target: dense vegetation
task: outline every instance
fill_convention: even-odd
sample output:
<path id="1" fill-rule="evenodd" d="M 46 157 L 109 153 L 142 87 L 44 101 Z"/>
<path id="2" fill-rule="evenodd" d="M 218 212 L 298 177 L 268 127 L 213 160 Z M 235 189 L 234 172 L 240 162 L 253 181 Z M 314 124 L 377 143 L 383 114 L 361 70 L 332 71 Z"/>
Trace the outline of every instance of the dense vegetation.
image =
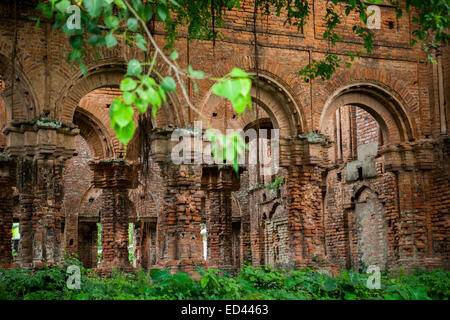
<path id="1" fill-rule="evenodd" d="M 81 286 L 79 290 L 67 288 L 67 275 L 65 266 L 44 267 L 34 271 L 18 268 L 8 270 L 0 269 L 0 299 L 50 300 L 100 300 L 104 299 L 113 300 L 123 299 L 130 300 L 140 299 L 159 300 L 184 299 L 242 299 L 251 300 L 260 299 L 295 300 L 324 299 L 343 299 L 347 300 L 366 299 L 402 299 L 428 300 L 433 299 L 448 300 L 450 293 L 450 272 L 442 270 L 427 271 L 418 270 L 407 273 L 400 270 L 394 273 L 381 274 L 381 289 L 368 289 L 367 284 L 368 274 L 342 270 L 339 276 L 332 277 L 308 268 L 293 271 L 279 271 L 266 267 L 258 267 L 246 266 L 235 276 L 215 270 L 199 270 L 201 280 L 194 280 L 185 273 L 171 275 L 169 271 L 154 269 L 147 273 L 141 270 L 133 274 L 120 274 L 116 272 L 109 278 L 98 277 L 92 270 L 81 268 Z M 66 265 L 75 263 L 80 265 L 78 261 L 71 259 Z"/>

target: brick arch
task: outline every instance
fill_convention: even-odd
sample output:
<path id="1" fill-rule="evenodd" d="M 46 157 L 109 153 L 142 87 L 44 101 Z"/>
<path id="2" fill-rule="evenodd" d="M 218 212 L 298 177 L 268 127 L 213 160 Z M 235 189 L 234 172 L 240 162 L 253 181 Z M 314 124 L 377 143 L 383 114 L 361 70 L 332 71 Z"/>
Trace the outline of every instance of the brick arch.
<path id="1" fill-rule="evenodd" d="M 100 159 L 111 158 L 111 157 L 116 158 L 117 156 L 117 150 L 115 150 L 114 145 L 112 141 L 115 137 L 111 137 L 108 131 L 102 122 L 97 119 L 94 115 L 88 111 L 81 108 L 77 108 L 75 112 L 73 121 L 78 127 L 80 131 L 80 135 L 87 141 L 90 148 L 93 156 Z"/>
<path id="2" fill-rule="evenodd" d="M 314 109 L 314 123 L 319 124 L 324 108 L 330 97 L 343 88 L 350 86 L 366 85 L 375 87 L 384 94 L 387 98 L 395 103 L 404 120 L 408 122 L 412 132 L 412 136 L 416 137 L 418 133 L 414 118 L 418 113 L 419 107 L 419 103 L 417 99 L 400 80 L 398 80 L 388 72 L 378 69 L 372 69 L 359 66 L 356 66 L 351 69 L 336 73 L 326 84 L 323 88 L 323 94 L 315 97 L 315 105 L 320 107 Z"/>
<path id="3" fill-rule="evenodd" d="M 403 102 L 401 107 L 405 108 L 405 112 L 411 113 L 418 108 L 419 104 L 413 97 L 414 97 L 402 82 L 398 80 L 387 72 L 377 69 L 371 69 L 360 67 L 356 67 L 349 70 L 337 73 L 327 82 L 327 86 L 324 88 L 327 94 L 319 97 L 320 101 L 325 101 L 326 97 L 330 95 L 341 87 L 352 82 L 363 82 L 376 84 L 381 87 L 396 99 Z"/>
<path id="4" fill-rule="evenodd" d="M 68 122 L 72 121 L 75 109 L 82 97 L 94 90 L 99 88 L 108 87 L 118 88 L 126 73 L 126 60 L 115 58 L 110 59 L 105 59 L 93 65 L 88 67 L 88 76 L 84 78 L 81 72 L 77 72 L 73 77 L 64 87 L 61 91 L 56 102 L 57 110 L 57 118 L 62 121 Z M 156 113 L 156 119 L 152 120 L 154 126 L 177 125 L 183 122 L 181 110 L 176 96 L 172 95 L 168 95 L 168 102 L 167 107 L 163 107 Z"/>
<path id="5" fill-rule="evenodd" d="M 352 198 L 352 201 L 360 201 L 362 196 L 365 194 L 371 195 L 377 198 L 378 198 L 378 195 L 376 191 L 372 190 L 369 185 L 364 184 L 360 186 L 355 190 L 354 195 Z"/>
<path id="6" fill-rule="evenodd" d="M 311 130 L 307 124 L 304 106 L 308 105 L 310 100 L 309 95 L 309 86 L 307 91 L 296 70 L 285 70 L 277 61 L 261 56 L 259 58 L 258 69 L 256 73 L 255 59 L 253 55 L 242 56 L 240 55 L 232 58 L 229 62 L 217 66 L 214 76 L 219 77 L 231 72 L 232 68 L 237 67 L 247 71 L 251 75 L 255 77 L 257 73 L 259 78 L 281 92 L 290 100 L 284 108 L 286 113 L 294 117 L 293 125 L 297 134 L 307 132 Z"/>
<path id="7" fill-rule="evenodd" d="M 383 135 L 386 139 L 386 144 L 395 144 L 415 140 L 415 125 L 413 119 L 398 96 L 392 94 L 382 84 L 372 81 L 352 81 L 336 89 L 324 103 L 321 113 L 319 123 L 319 131 L 324 133 L 329 120 L 333 117 L 335 111 L 342 106 L 351 105 L 359 107 L 363 109 L 373 116 L 380 126 Z"/>
<path id="8" fill-rule="evenodd" d="M 5 85 L 4 89 L 0 91 L 0 97 L 4 100 L 9 117 L 10 120 L 29 120 L 36 119 L 39 114 L 39 105 L 37 97 L 29 80 L 20 66 L 16 64 L 13 71 L 11 60 L 0 54 L 0 79 L 4 81 Z M 15 74 L 15 79 L 12 79 L 13 74 Z"/>
<path id="9" fill-rule="evenodd" d="M 266 73 L 259 73 L 259 78 L 253 80 L 251 92 L 252 99 L 263 111 L 261 118 L 269 117 L 275 129 L 280 129 L 280 137 L 290 138 L 297 135 L 305 130 L 306 126 L 305 118 L 302 116 L 303 110 L 294 97 L 296 97 L 285 88 L 280 79 L 275 79 Z M 212 89 L 210 89 L 206 96 L 203 103 L 199 109 L 203 114 L 208 114 L 219 108 L 225 100 L 212 94 Z M 252 118 L 252 114 L 247 110 L 239 119 L 242 129 L 252 121 L 257 120 Z M 249 71 L 249 74 L 256 78 L 252 71 Z M 200 116 L 197 116 L 197 120 L 200 120 Z"/>

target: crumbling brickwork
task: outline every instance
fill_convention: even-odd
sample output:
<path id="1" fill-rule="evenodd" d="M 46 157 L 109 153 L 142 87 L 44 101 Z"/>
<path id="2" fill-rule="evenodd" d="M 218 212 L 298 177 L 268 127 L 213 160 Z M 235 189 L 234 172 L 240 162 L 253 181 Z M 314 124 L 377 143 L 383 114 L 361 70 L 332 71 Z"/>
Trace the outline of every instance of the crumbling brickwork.
<path id="1" fill-rule="evenodd" d="M 3 205 L 0 205 L 0 265 L 9 265 L 13 263 L 11 245 L 11 233 L 13 221 L 13 191 L 12 187 L 15 185 L 16 179 L 15 175 L 16 167 L 15 162 L 4 154 L 0 153 L 0 203 Z"/>
<path id="2" fill-rule="evenodd" d="M 187 41 L 183 34 L 175 44 L 179 65 L 220 77 L 238 66 L 253 76 L 253 108 L 239 116 L 229 103 L 212 94 L 210 81 L 198 81 L 198 91 L 188 91 L 192 102 L 210 121 L 215 129 L 279 129 L 280 170 L 275 174 L 262 174 L 261 167 L 244 164 L 246 170 L 240 176 L 240 188 L 232 191 L 217 184 L 208 191 L 202 185 L 202 168 L 200 164 L 176 164 L 169 158 L 173 145 L 169 138 L 176 127 L 191 128 L 200 117 L 186 106 L 182 92 L 178 88 L 154 117 L 136 117 L 136 137 L 130 142 L 126 153 L 110 128 L 109 109 L 112 99 L 122 93 L 118 89 L 126 71 L 126 62 L 133 58 L 145 60 L 139 48 L 127 48 L 121 39 L 116 47 L 104 50 L 97 61 L 89 48 L 84 62 L 89 72 L 84 78 L 79 69 L 70 67 L 64 58 L 71 50 L 67 39 L 53 30 L 50 22 L 44 19 L 36 30 L 34 19 L 36 1 L 22 2 L 15 14 L 12 0 L 0 3 L 0 150 L 15 161 L 16 177 L 14 184 L 0 184 L 0 223 L 1 263 L 10 264 L 10 216 L 19 221 L 21 237 L 17 262 L 24 267 L 60 262 L 64 251 L 76 252 L 87 267 L 97 267 L 97 222 L 102 224 L 102 268 L 120 267 L 131 268 L 128 258 L 128 224 L 134 222 L 134 266 L 148 269 L 156 267 L 195 273 L 195 266 L 215 266 L 237 269 L 242 262 L 286 268 L 305 266 L 362 269 L 373 262 L 386 269 L 420 267 L 449 267 L 450 151 L 450 50 L 448 46 L 435 50 L 437 64 L 428 64 L 426 54 L 420 46 L 409 47 L 410 31 L 414 29 L 413 12 L 397 18 L 393 6 L 381 5 L 381 29 L 375 31 L 374 51 L 358 58 L 350 68 L 339 68 L 329 81 L 319 79 L 306 83 L 299 78 L 298 71 L 313 59 L 323 58 L 329 44 L 321 37 L 324 29 L 322 17 L 328 3 L 324 0 L 311 1 L 311 15 L 301 30 L 282 24 L 285 17 L 255 15 L 254 0 L 243 1 L 241 10 L 226 11 L 221 39 L 214 42 L 201 40 Z M 349 15 L 337 30 L 343 39 L 332 49 L 346 62 L 345 52 L 363 50 L 363 43 L 352 33 L 352 27 L 360 23 L 358 15 Z M 139 179 L 132 184 L 126 168 L 98 171 L 88 167 L 87 161 L 116 160 L 121 158 L 134 163 L 140 162 Z M 203 260 L 202 224 L 207 224 L 208 260 Z M 156 21 L 154 38 L 164 46 L 164 30 Z M 282 176 L 285 182 L 271 190 L 266 187 Z M 122 176 L 125 188 L 110 185 Z M 154 67 L 165 76 L 165 67 L 158 62 Z M 13 191 L 19 203 L 11 203 Z"/>
<path id="3" fill-rule="evenodd" d="M 232 203 L 231 192 L 239 189 L 239 183 L 232 166 L 222 167 L 213 166 L 215 167 L 204 167 L 202 170 L 202 188 L 207 192 L 208 200 L 207 204 L 208 208 L 206 221 L 207 231 L 208 250 L 207 253 L 209 262 L 216 268 L 230 272 L 234 270 L 235 266 L 233 253 L 233 232 L 232 209 Z"/>
<path id="4" fill-rule="evenodd" d="M 114 267 L 127 270 L 131 267 L 129 262 L 128 249 L 129 239 L 128 235 L 129 221 L 129 216 L 132 205 L 128 193 L 130 188 L 135 188 L 138 179 L 137 166 L 124 161 L 106 160 L 101 160 L 96 162 L 90 162 L 90 166 L 94 173 L 93 178 L 93 185 L 103 190 L 102 195 L 102 205 L 100 213 L 100 221 L 102 228 L 101 239 L 102 249 L 102 253 L 100 265 L 100 269 L 110 270 Z"/>

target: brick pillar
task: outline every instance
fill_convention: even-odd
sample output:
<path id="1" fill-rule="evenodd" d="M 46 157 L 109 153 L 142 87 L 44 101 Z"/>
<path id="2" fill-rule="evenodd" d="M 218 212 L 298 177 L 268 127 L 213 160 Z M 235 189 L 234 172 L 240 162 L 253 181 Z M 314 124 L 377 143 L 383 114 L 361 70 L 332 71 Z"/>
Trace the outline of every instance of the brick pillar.
<path id="1" fill-rule="evenodd" d="M 394 237 L 399 240 L 396 242 L 397 263 L 405 268 L 422 267 L 441 267 L 445 264 L 440 258 L 434 255 L 433 244 L 433 234 L 432 217 L 433 209 L 431 201 L 433 197 L 433 170 L 437 162 L 434 155 L 432 146 L 425 142 L 419 142 L 415 143 L 406 143 L 394 146 L 386 146 L 381 152 L 385 157 L 385 170 L 395 172 L 399 198 L 398 201 L 398 210 L 399 214 L 397 222 L 397 233 Z"/>
<path id="2" fill-rule="evenodd" d="M 0 266 L 2 265 L 6 266 L 12 264 L 12 236 L 11 232 L 13 221 L 13 191 L 12 187 L 15 185 L 16 177 L 15 175 L 16 165 L 14 161 L 4 154 L 0 154 Z"/>
<path id="3" fill-rule="evenodd" d="M 102 197 L 102 204 L 100 214 L 100 221 L 102 225 L 101 241 L 102 245 L 102 252 L 100 265 L 100 269 L 109 270 L 115 266 L 120 270 L 128 270 L 132 267 L 129 262 L 128 249 L 129 241 L 128 236 L 129 216 L 132 206 L 128 194 L 129 189 L 137 187 L 138 166 L 134 164 L 128 163 L 120 159 L 108 159 L 110 160 L 90 161 L 89 165 L 93 172 L 93 177 L 92 182 L 95 187 L 103 190 Z"/>
<path id="4" fill-rule="evenodd" d="M 240 236 L 241 246 L 240 251 L 241 263 L 247 262 L 250 263 L 252 259 L 251 242 L 250 236 L 251 228 L 250 212 L 249 203 L 248 182 L 247 178 L 247 183 L 244 190 L 244 194 L 246 199 L 242 199 L 242 197 L 239 199 L 245 201 L 241 207 L 241 231 Z M 239 189 L 243 191 L 243 188 Z M 245 173 L 248 174 L 248 171 Z"/>
<path id="5" fill-rule="evenodd" d="M 301 266 L 320 267 L 322 261 L 326 260 L 324 244 L 324 234 L 322 202 L 322 177 L 327 159 L 327 149 L 329 145 L 327 137 L 314 133 L 307 133 L 287 143 L 285 141 L 280 144 L 280 162 L 282 166 L 287 167 L 288 171 L 287 184 L 287 208 L 290 254 L 290 266 L 295 268 Z"/>
<path id="6" fill-rule="evenodd" d="M 201 204 L 202 194 L 200 190 L 201 186 L 201 166 L 196 164 L 173 164 L 170 154 L 174 143 L 170 140 L 171 130 L 155 130 L 152 134 L 152 157 L 158 164 L 160 172 L 166 183 L 160 188 L 164 188 L 164 201 L 162 211 L 158 216 L 157 221 L 156 250 L 156 268 L 169 269 L 174 272 L 180 271 L 196 275 L 195 266 L 203 267 L 205 263 L 203 259 L 203 239 L 201 233 Z"/>
<path id="7" fill-rule="evenodd" d="M 61 211 L 64 193 L 63 180 L 63 169 L 66 160 L 72 156 L 74 152 L 73 143 L 78 131 L 74 125 L 65 123 L 43 120 L 39 120 L 31 122 L 11 122 L 4 131 L 8 136 L 8 153 L 17 159 L 17 185 L 19 193 L 20 209 L 20 228 L 21 238 L 19 246 L 19 264 L 23 267 L 32 267 L 47 263 L 60 263 L 63 259 L 63 226 L 64 220 L 61 215 Z"/>
<path id="8" fill-rule="evenodd" d="M 294 166 L 289 168 L 289 176 L 287 182 L 288 204 L 287 208 L 288 218 L 288 228 L 290 236 L 290 244 L 292 257 L 296 263 L 302 266 L 310 266 L 315 259 L 325 259 L 324 246 L 324 242 L 322 200 L 322 191 L 321 187 L 322 179 L 322 173 L 321 169 L 314 166 L 304 166 Z"/>
<path id="9" fill-rule="evenodd" d="M 235 270 L 233 263 L 232 228 L 232 221 L 231 192 L 239 190 L 240 186 L 239 177 L 231 166 L 204 166 L 202 174 L 202 188 L 207 192 L 209 208 L 207 210 L 207 224 L 208 264 L 212 267 L 229 272 Z"/>

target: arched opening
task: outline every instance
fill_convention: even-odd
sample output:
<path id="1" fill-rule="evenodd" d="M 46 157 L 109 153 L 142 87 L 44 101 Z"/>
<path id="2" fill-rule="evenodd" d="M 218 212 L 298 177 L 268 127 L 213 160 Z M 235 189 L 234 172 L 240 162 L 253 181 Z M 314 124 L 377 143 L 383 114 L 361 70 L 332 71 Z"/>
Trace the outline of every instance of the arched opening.
<path id="1" fill-rule="evenodd" d="M 376 264 L 383 270 L 389 262 L 387 252 L 393 248 L 393 223 L 388 223 L 389 217 L 395 209 L 385 205 L 386 201 L 397 202 L 396 182 L 394 173 L 386 171 L 386 159 L 382 151 L 392 145 L 410 141 L 414 139 L 413 127 L 403 108 L 394 97 L 390 97 L 384 90 L 373 85 L 356 85 L 339 89 L 327 102 L 320 121 L 320 132 L 330 137 L 333 144 L 328 151 L 328 159 L 331 165 L 326 172 L 325 181 L 326 186 L 323 190 L 323 220 L 325 235 L 324 245 L 329 261 L 344 267 L 364 268 Z M 336 234 L 335 230 L 345 230 L 340 234 Z M 376 192 L 382 192 L 381 200 Z"/>
<path id="2" fill-rule="evenodd" d="M 91 91 L 80 99 L 73 114 L 73 123 L 78 126 L 80 133 L 75 139 L 75 156 L 68 160 L 64 170 L 65 191 L 64 205 L 65 225 L 65 240 L 66 250 L 78 253 L 80 259 L 86 267 L 91 268 L 97 267 L 99 258 L 101 254 L 100 235 L 101 231 L 100 218 L 100 210 L 103 199 L 101 189 L 92 188 L 92 172 L 89 166 L 89 161 L 120 157 L 123 151 L 121 145 L 110 128 L 109 121 L 109 109 L 115 97 L 121 95 L 121 91 L 114 87 L 102 87 Z"/>
<path id="3" fill-rule="evenodd" d="M 324 133 L 328 136 L 333 143 L 332 147 L 328 151 L 328 158 L 332 163 L 337 164 L 355 163 L 355 161 L 359 161 L 355 166 L 355 172 L 351 178 L 355 180 L 375 175 L 375 157 L 381 165 L 382 159 L 378 152 L 385 144 L 383 132 L 379 123 L 371 114 L 360 107 L 352 105 L 346 105 L 336 109 L 334 113 L 329 120 L 327 125 L 324 129 Z M 371 169 L 364 165 L 369 163 L 366 161 L 371 161 L 373 165 Z M 337 174 L 342 177 L 341 171 Z M 347 174 L 346 179 L 350 179 Z"/>
<path id="4" fill-rule="evenodd" d="M 378 195 L 369 188 L 364 187 L 356 194 L 354 211 L 356 226 L 356 245 L 358 268 L 362 270 L 370 266 L 376 265 L 382 270 L 386 269 L 388 254 L 388 249 L 386 216 L 384 208 L 378 197 Z"/>
<path id="5" fill-rule="evenodd" d="M 338 109 L 344 106 L 353 106 L 358 107 L 369 113 L 378 123 L 383 136 L 385 145 L 400 143 L 414 140 L 415 133 L 413 120 L 408 115 L 403 105 L 395 96 L 390 94 L 383 88 L 377 84 L 358 83 L 345 86 L 337 90 L 333 95 L 328 98 L 321 115 L 319 129 L 323 134 L 330 125 L 330 121 L 333 121 L 333 116 Z"/>

